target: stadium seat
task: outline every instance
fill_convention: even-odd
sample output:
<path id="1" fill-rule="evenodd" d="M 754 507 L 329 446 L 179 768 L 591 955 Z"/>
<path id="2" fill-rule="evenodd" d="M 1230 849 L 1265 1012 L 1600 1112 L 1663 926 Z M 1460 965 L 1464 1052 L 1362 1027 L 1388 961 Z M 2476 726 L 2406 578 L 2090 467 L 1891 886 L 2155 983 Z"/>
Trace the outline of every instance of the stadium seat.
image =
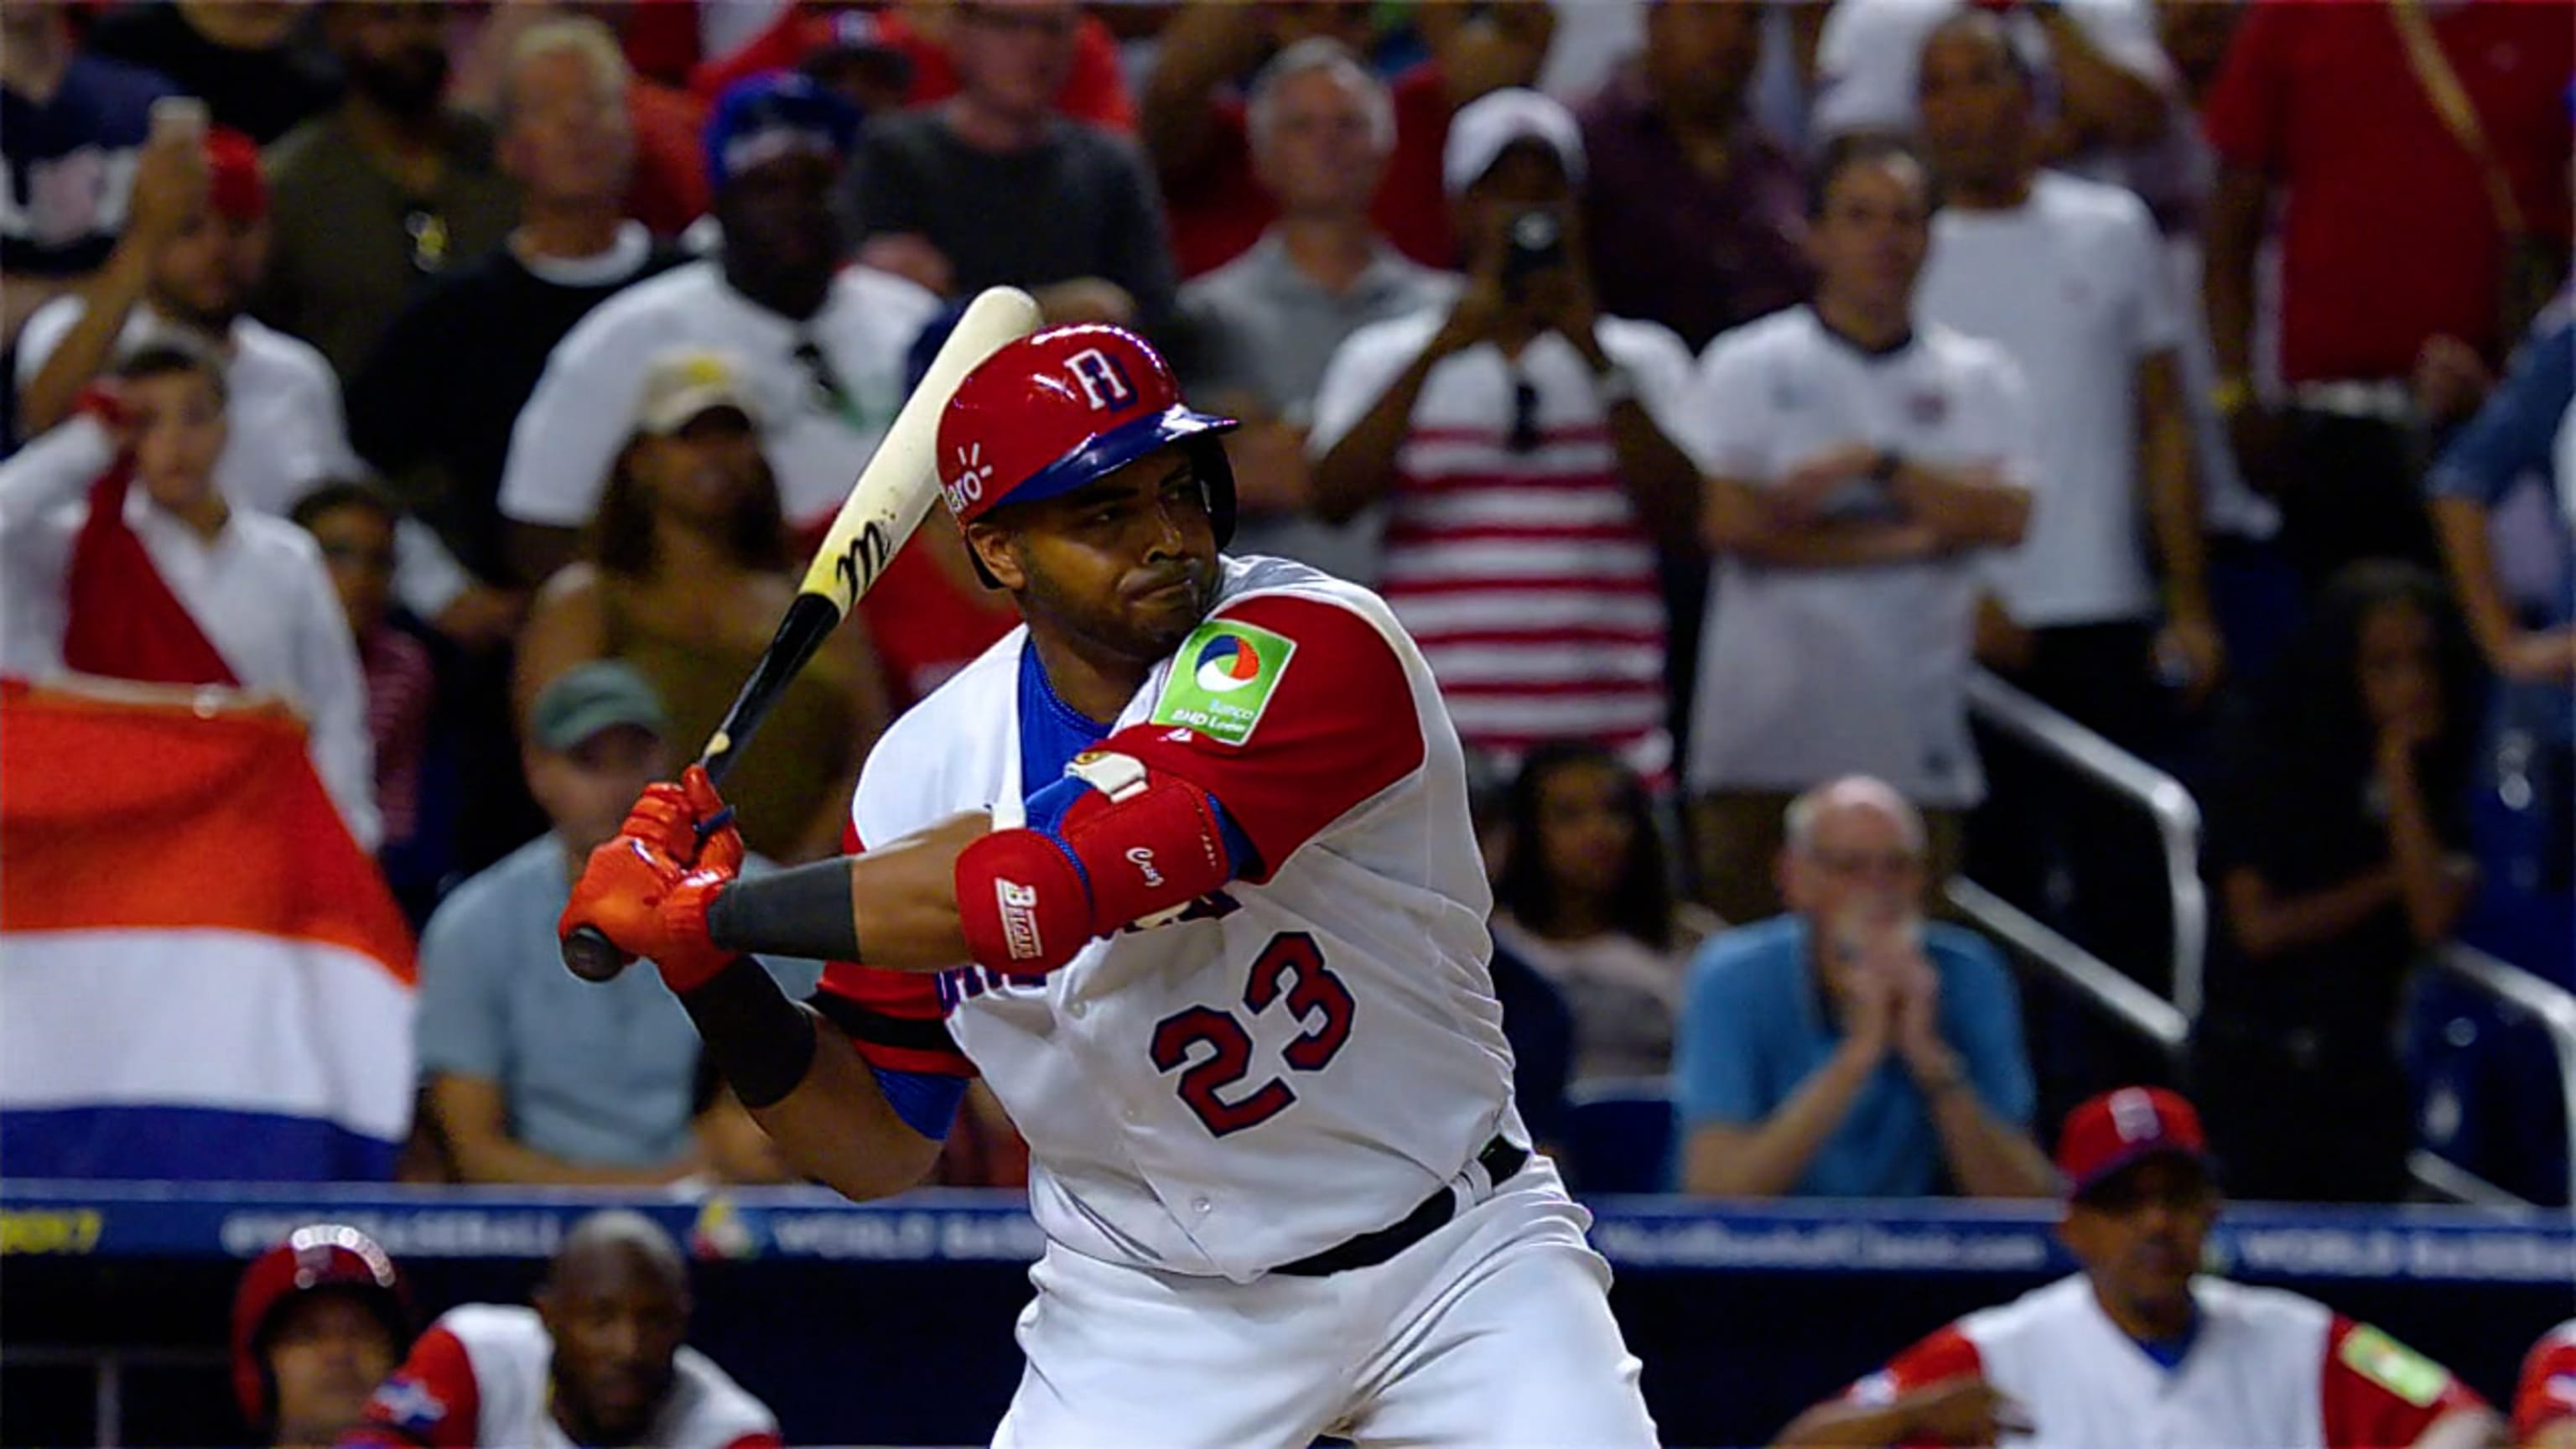
<path id="1" fill-rule="evenodd" d="M 1664 1192 L 1670 1188 L 1677 1121 L 1670 1083 L 1666 1077 L 1604 1079 L 1578 1085 L 1568 1090 L 1564 1149 L 1560 1159 L 1574 1192 L 1595 1195 Z"/>

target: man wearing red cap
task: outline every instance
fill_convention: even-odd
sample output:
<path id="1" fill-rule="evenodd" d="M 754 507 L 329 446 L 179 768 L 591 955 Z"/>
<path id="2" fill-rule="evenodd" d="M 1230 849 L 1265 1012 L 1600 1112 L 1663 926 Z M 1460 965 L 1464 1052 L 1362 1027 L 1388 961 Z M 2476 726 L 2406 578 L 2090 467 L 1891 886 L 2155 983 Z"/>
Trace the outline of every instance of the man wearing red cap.
<path id="1" fill-rule="evenodd" d="M 1489 893 L 1470 823 L 1462 750 L 1423 655 L 1377 596 L 1284 559 L 1221 557 L 1236 511 L 1219 419 L 1187 408 L 1163 359 L 1123 329 L 1078 325 L 1011 342 L 966 377 L 942 414 L 934 456 L 943 495 L 977 568 L 1011 595 L 1025 622 L 891 726 L 869 757 L 852 805 L 851 856 L 739 881 L 742 843 L 702 770 L 647 791 L 618 838 L 594 852 L 563 920 L 656 961 L 736 1092 L 799 1170 L 859 1199 L 908 1189 L 929 1170 L 970 1075 L 982 1076 L 1031 1145 L 1032 1208 L 1049 1241 L 1018 1336 L 1029 1365 L 996 1443 L 1302 1445 L 1327 1432 L 1369 1443 L 1644 1446 L 1654 1434 L 1583 1223 L 1511 1103 L 1511 1059 L 1487 967 Z M 772 948 L 832 961 L 812 1011 L 794 1005 L 741 953 Z"/>
<path id="2" fill-rule="evenodd" d="M 264 1443 L 283 1446 L 331 1444 L 362 1421 L 370 1396 L 400 1360 L 412 1337 L 410 1302 L 397 1266 L 377 1243 L 356 1227 L 319 1223 L 298 1229 L 254 1260 L 238 1282 L 232 1317 L 231 1346 L 235 1394 L 245 1421 Z"/>
<path id="3" fill-rule="evenodd" d="M 2451 1372 L 2378 1331 L 2287 1291 L 2242 1286 L 2199 1273 L 2221 1200 L 2198 1113 L 2188 1101 L 2165 1089 L 2130 1086 L 2090 1099 L 2071 1112 L 2059 1142 L 2058 1165 L 2069 1191 L 2059 1235 L 2083 1271 L 1940 1329 L 1782 1431 L 1781 1445 L 1990 1444 L 2016 1433 L 2074 1449 L 2161 1445 L 2261 1445 L 2289 1449 L 2381 1449 L 2385 1446 L 2474 1446 L 2492 1443 L 2501 1423 Z"/>

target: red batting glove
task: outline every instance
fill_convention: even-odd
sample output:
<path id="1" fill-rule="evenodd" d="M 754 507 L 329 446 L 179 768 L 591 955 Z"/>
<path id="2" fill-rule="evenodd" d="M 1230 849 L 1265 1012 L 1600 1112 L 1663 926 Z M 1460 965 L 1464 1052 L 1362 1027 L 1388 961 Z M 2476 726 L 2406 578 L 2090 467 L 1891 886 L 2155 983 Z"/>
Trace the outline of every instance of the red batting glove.
<path id="1" fill-rule="evenodd" d="M 584 925 L 598 929 L 623 951 L 652 959 L 675 993 L 696 989 L 729 964 L 735 954 L 716 947 L 707 934 L 706 910 L 716 894 L 738 874 L 744 848 L 721 801 L 702 770 L 692 766 L 682 785 L 659 784 L 649 787 L 615 837 L 592 853 L 558 925 L 565 938 Z"/>

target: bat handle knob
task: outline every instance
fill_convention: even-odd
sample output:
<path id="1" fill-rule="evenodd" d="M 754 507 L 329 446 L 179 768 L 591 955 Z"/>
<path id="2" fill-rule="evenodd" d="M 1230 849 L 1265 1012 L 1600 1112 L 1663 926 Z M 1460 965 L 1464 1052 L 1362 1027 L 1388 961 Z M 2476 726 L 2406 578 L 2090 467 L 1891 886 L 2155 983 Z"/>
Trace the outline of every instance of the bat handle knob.
<path id="1" fill-rule="evenodd" d="M 574 975 L 590 982 L 604 982 L 614 979 L 633 960 L 597 928 L 585 925 L 577 928 L 561 942 L 561 953 L 564 964 Z"/>

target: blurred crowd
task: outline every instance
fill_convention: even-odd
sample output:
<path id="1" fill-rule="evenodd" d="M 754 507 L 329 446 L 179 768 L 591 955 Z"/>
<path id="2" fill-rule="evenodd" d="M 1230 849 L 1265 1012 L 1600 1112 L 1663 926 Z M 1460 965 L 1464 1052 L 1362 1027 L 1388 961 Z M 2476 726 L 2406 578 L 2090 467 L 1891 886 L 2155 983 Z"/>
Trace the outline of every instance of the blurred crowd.
<path id="1" fill-rule="evenodd" d="M 2182 1068 L 2240 1196 L 2396 1200 L 2423 1099 L 2403 1030 L 2425 957 L 2487 917 L 2526 968 L 2576 985 L 2569 840 L 2576 839 L 2576 354 L 2566 293 L 2576 6 L 2508 0 L 1983 0 L 1070 3 L 1066 0 L 15 0 L 0 12 L 0 246 L 12 453 L 0 463 L 0 674 L 243 687 L 295 703 L 318 777 L 419 933 L 417 1177 L 468 1181 L 647 1184 L 782 1174 L 649 973 L 592 987 L 554 964 L 571 867 L 705 738 L 768 639 L 812 544 L 968 297 L 997 283 L 1029 289 L 1051 321 L 1129 325 L 1169 352 L 1195 405 L 1235 415 L 1242 552 L 1290 555 L 1378 588 L 1424 649 L 1480 770 L 1498 978 L 1532 1129 L 1562 1145 L 1587 1107 L 1646 1098 L 1679 1126 L 1641 1185 L 1712 1194 L 2047 1196 L 2060 1187 L 2039 1123 L 2136 1073 L 2098 1026 L 2038 995 L 1942 889 L 1960 871 L 2156 993 L 2170 993 L 2175 924 L 2161 855 L 2119 808 L 1973 724 L 1979 669 L 2193 788 L 2211 916 L 2205 995 Z M 793 864 L 842 850 L 850 789 L 879 731 L 1013 625 L 942 515 L 928 522 L 776 711 L 726 788 L 756 854 Z M 1019 1182 L 1026 1154 L 980 1093 L 941 1168 L 952 1183 Z"/>

